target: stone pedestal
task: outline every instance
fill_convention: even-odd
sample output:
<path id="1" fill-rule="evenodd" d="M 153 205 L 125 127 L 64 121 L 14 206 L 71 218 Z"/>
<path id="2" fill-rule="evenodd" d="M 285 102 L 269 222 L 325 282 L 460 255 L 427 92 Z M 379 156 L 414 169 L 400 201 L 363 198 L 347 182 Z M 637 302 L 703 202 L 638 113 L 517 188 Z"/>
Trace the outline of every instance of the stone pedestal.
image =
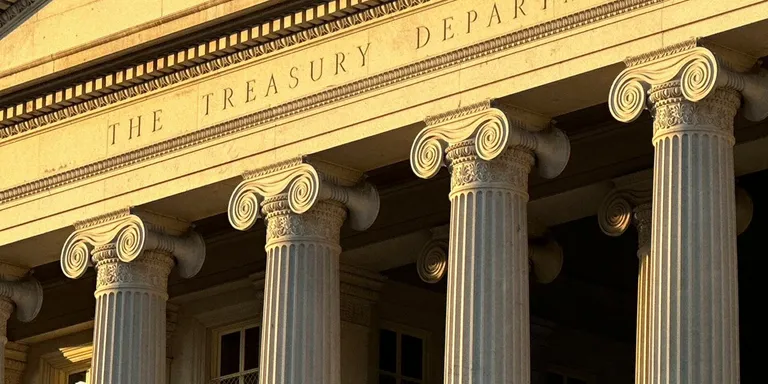
<path id="1" fill-rule="evenodd" d="M 90 379 L 91 384 L 137 383 L 160 384 L 166 383 L 166 320 L 167 280 L 175 260 L 183 277 L 193 277 L 202 266 L 205 254 L 205 245 L 201 236 L 189 230 L 186 224 L 148 213 L 124 210 L 76 224 L 77 230 L 68 238 L 62 251 L 61 264 L 64 274 L 71 278 L 79 278 L 92 263 L 97 270 L 96 307 L 94 326 L 94 346 Z"/>
<path id="2" fill-rule="evenodd" d="M 644 361 L 638 366 L 640 383 L 668 383 L 735 384 L 739 382 L 738 283 L 736 244 L 737 235 L 733 157 L 733 119 L 744 95 L 746 117 L 758 120 L 768 116 L 768 84 L 765 76 L 741 74 L 751 60 L 732 54 L 716 57 L 714 52 L 692 41 L 628 60 L 630 67 L 618 76 L 611 91 L 610 104 L 613 115 L 621 121 L 633 121 L 648 104 L 654 117 L 654 143 L 655 151 L 650 255 L 646 265 L 641 265 L 641 274 L 650 284 L 640 287 L 648 301 L 643 310 L 649 313 L 639 319 L 649 324 L 637 327 L 648 334 L 639 335 L 638 357 Z"/>
<path id="3" fill-rule="evenodd" d="M 569 155 L 568 141 L 560 131 L 550 126 L 550 121 L 522 110 L 508 107 L 501 111 L 487 102 L 427 119 L 427 127 L 417 137 L 411 150 L 411 165 L 415 173 L 422 178 L 433 177 L 445 160 L 451 173 L 451 211 L 446 322 L 445 383 L 530 383 L 530 341 L 528 243 L 527 223 L 528 175 L 535 161 L 539 161 L 543 177 L 554 177 L 563 170 Z"/>
<path id="4" fill-rule="evenodd" d="M 267 224 L 267 264 L 265 277 L 264 306 L 259 382 L 263 384 L 300 384 L 304 383 L 335 384 L 340 383 L 340 324 L 339 241 L 340 229 L 348 210 L 351 227 L 361 230 L 368 228 L 376 218 L 379 205 L 378 195 L 371 185 L 362 183 L 362 174 L 325 163 L 313 162 L 300 158 L 248 173 L 232 195 L 229 206 L 229 219 L 235 228 L 246 231 L 264 213 Z"/>

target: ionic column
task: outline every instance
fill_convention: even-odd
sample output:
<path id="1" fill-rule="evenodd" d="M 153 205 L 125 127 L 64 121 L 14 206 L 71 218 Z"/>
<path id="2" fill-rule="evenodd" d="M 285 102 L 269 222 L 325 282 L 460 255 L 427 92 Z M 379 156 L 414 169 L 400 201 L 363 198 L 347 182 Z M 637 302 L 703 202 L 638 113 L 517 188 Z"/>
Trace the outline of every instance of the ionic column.
<path id="1" fill-rule="evenodd" d="M 6 346 L 8 342 L 7 333 L 7 322 L 15 309 L 17 319 L 23 322 L 30 322 L 35 318 L 41 309 L 43 297 L 43 291 L 39 282 L 30 276 L 25 269 L 9 265 L 4 263 L 0 263 L 0 383 L 5 383 L 15 378 L 6 375 Z"/>
<path id="2" fill-rule="evenodd" d="M 609 236 L 619 236 L 626 232 L 632 224 L 636 228 L 638 237 L 638 247 L 637 256 L 639 260 L 636 337 L 635 384 L 649 384 L 647 369 L 649 350 L 648 340 L 651 315 L 650 290 L 651 284 L 650 263 L 652 179 L 652 171 L 635 174 L 615 180 L 615 189 L 608 194 L 601 205 L 598 214 L 598 219 L 601 230 Z"/>
<path id="3" fill-rule="evenodd" d="M 451 174 L 451 211 L 446 324 L 445 383 L 455 384 L 484 383 L 530 383 L 530 340 L 527 212 L 529 171 L 536 162 L 543 177 L 556 177 L 565 166 L 569 155 L 569 143 L 564 134 L 551 126 L 550 120 L 516 108 L 506 107 L 502 110 L 485 102 L 426 119 L 427 127 L 419 133 L 411 149 L 411 166 L 416 175 L 423 178 L 433 177 L 446 162 Z"/>
<path id="4" fill-rule="evenodd" d="M 186 278 L 194 276 L 201 269 L 205 256 L 205 243 L 200 235 L 190 230 L 188 224 L 146 212 L 123 210 L 74 224 L 76 231 L 68 238 L 62 250 L 61 265 L 64 274 L 70 278 L 80 278 L 90 265 L 94 265 L 97 273 L 94 331 L 94 347 L 90 379 L 92 384 L 164 384 L 166 380 L 166 319 L 167 279 L 175 263 L 179 266 L 179 274 Z"/>
<path id="5" fill-rule="evenodd" d="M 735 194 L 733 158 L 733 120 L 743 96 L 745 117 L 759 121 L 768 115 L 768 76 L 741 73 L 754 64 L 754 59 L 737 56 L 732 52 L 720 56 L 693 40 L 628 60 L 629 68 L 623 71 L 614 82 L 609 99 L 609 106 L 614 117 L 623 122 L 634 121 L 647 106 L 653 115 L 655 155 L 651 223 L 650 258 L 647 266 L 649 327 L 642 348 L 647 355 L 641 376 L 649 383 L 735 384 L 739 382 L 739 356 Z"/>
<path id="6" fill-rule="evenodd" d="M 339 239 L 341 226 L 348 214 L 352 228 L 360 230 L 368 228 L 377 217 L 379 205 L 378 193 L 370 184 L 363 182 L 362 174 L 328 164 L 299 158 L 245 174 L 245 180 L 237 187 L 230 200 L 228 212 L 230 223 L 238 230 L 248 230 L 263 213 L 267 226 L 267 262 L 265 280 L 259 384 L 300 384 L 305 383 L 340 384 L 340 330 Z"/>
<path id="7" fill-rule="evenodd" d="M 614 179 L 615 188 L 604 198 L 598 213 L 598 221 L 603 232 L 610 236 L 621 236 L 632 224 L 636 228 L 638 237 L 638 247 L 637 256 L 639 260 L 636 337 L 635 384 L 650 384 L 649 366 L 651 355 L 649 339 L 653 317 L 652 294 L 651 290 L 653 279 L 650 267 L 650 255 L 652 216 L 652 196 L 653 176 L 650 170 Z M 737 233 L 741 234 L 747 229 L 752 217 L 752 202 L 748 192 L 737 187 L 736 212 Z"/>

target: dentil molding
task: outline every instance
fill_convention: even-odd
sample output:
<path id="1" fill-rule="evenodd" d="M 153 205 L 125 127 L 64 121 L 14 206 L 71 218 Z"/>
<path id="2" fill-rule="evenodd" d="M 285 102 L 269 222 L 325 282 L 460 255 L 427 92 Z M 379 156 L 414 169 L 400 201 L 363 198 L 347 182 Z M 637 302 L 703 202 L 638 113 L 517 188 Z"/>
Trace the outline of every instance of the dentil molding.
<path id="1" fill-rule="evenodd" d="M 436 71 L 509 49 L 560 33 L 663 2 L 664 0 L 617 0 L 606 4 L 513 32 L 454 51 L 432 57 L 425 60 L 332 88 L 229 121 L 210 126 L 178 137 L 4 190 L 0 190 L 0 204 L 49 190 L 81 180 L 197 145 L 256 126 L 298 114 L 312 108 L 340 101 Z M 193 78 L 260 55 L 253 55 L 237 52 L 164 76 L 102 96 L 96 97 L 51 113 L 40 116 L 0 129 L 0 140 L 23 133 L 54 122 L 69 118 Z M 333 31 L 345 28 L 418 5 L 429 0 L 399 0 L 387 4 L 386 8 L 376 7 L 348 18 L 335 21 L 324 29 Z M 279 49 L 303 42 L 292 34 L 264 46 Z M 310 33 L 311 38 L 317 37 Z"/>
<path id="2" fill-rule="evenodd" d="M 0 112 L 3 121 L 14 121 L 13 125 L 0 128 L 0 140 L 49 124 L 100 108 L 193 78 L 244 61 L 283 49 L 398 12 L 403 11 L 435 0 L 394 0 L 359 11 L 354 7 L 350 7 L 343 12 L 350 15 L 299 32 L 287 33 L 303 26 L 289 25 L 279 31 L 271 29 L 254 37 L 254 41 L 260 41 L 277 34 L 282 37 L 251 47 L 253 41 L 240 39 L 243 33 L 219 37 L 201 45 L 204 49 L 211 45 L 218 49 L 177 62 L 173 55 L 156 57 L 141 66 L 122 69 L 105 77 L 95 78 L 59 91 L 4 108 Z M 505 35 L 399 69 L 388 72 L 385 77 L 387 86 L 400 78 L 408 80 L 419 73 L 425 73 L 527 43 L 662 2 L 666 0 L 618 0 L 537 25 L 511 32 Z M 333 90 L 334 94 L 356 94 L 349 85 Z M 189 50 L 182 50 L 174 56 L 187 58 Z M 370 84 L 378 83 L 377 79 L 367 79 L 360 81 Z M 285 23 L 281 19 L 263 26 L 270 26 Z M 328 19 L 332 15 L 324 15 L 321 20 Z M 239 40 L 231 42 L 232 35 Z"/>
<path id="3" fill-rule="evenodd" d="M 358 230 L 364 230 L 371 226 L 378 215 L 380 202 L 377 190 L 369 183 L 363 180 L 362 175 L 355 171 L 331 164 L 300 157 L 275 164 L 268 167 L 245 173 L 242 178 L 246 179 L 237 186 L 230 199 L 228 206 L 228 218 L 233 227 L 243 231 L 250 229 L 258 219 L 262 217 L 265 200 L 282 195 L 286 196 L 288 209 L 296 214 L 306 213 L 320 201 L 332 201 L 343 204 L 349 211 L 349 221 L 352 228 Z"/>
<path id="4" fill-rule="evenodd" d="M 205 244 L 202 236 L 188 228 L 188 224 L 148 212 L 130 209 L 124 209 L 74 224 L 76 229 L 66 240 L 62 250 L 60 263 L 62 270 L 67 277 L 75 279 L 81 277 L 89 266 L 95 265 L 92 258 L 93 250 L 114 243 L 118 261 L 129 263 L 142 255 L 144 251 L 157 251 L 166 252 L 175 256 L 181 277 L 188 278 L 194 276 L 201 268 L 205 258 Z"/>
<path id="5" fill-rule="evenodd" d="M 710 95 L 717 88 L 727 88 L 741 92 L 744 100 L 743 111 L 745 118 L 754 121 L 759 121 L 768 117 L 768 70 L 753 68 L 756 59 L 703 42 L 696 38 L 635 57 L 628 58 L 625 62 L 628 67 L 618 75 L 611 88 L 608 101 L 610 112 L 620 122 L 631 122 L 637 119 L 644 109 L 652 108 L 647 97 L 652 87 L 673 81 L 678 82 L 668 92 L 680 92 L 683 98 L 691 102 L 698 102 Z"/>

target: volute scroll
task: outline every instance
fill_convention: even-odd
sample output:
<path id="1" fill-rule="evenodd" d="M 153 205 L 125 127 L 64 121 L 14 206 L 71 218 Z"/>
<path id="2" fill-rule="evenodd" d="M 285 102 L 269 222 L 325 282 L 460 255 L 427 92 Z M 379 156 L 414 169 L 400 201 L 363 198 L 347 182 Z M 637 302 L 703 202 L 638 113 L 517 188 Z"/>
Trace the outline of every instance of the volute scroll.
<path id="1" fill-rule="evenodd" d="M 305 157 L 299 157 L 264 168 L 243 174 L 244 180 L 236 188 L 230 198 L 228 205 L 228 217 L 231 225 L 236 229 L 243 231 L 249 230 L 263 214 L 262 205 L 267 198 L 285 194 L 289 209 L 296 214 L 302 214 L 310 210 L 318 201 L 331 200 L 344 204 L 350 213 L 349 220 L 352 229 L 364 230 L 371 226 L 378 215 L 380 202 L 378 191 L 369 183 L 362 181 L 352 186 L 338 184 L 335 178 L 322 172 L 313 164 L 317 163 L 321 169 L 333 169 L 334 166 L 316 161 L 309 162 Z"/>
<path id="2" fill-rule="evenodd" d="M 633 58 L 627 59 L 628 68 L 621 72 L 613 82 L 608 99 L 609 109 L 614 118 L 625 123 L 633 122 L 640 116 L 643 110 L 649 108 L 648 93 L 652 87 L 677 80 L 680 94 L 689 102 L 698 102 L 710 95 L 717 88 L 723 87 L 739 91 L 743 97 L 743 112 L 745 117 L 752 121 L 759 121 L 768 117 L 768 73 L 764 70 L 743 73 L 733 69 L 727 60 L 719 58 L 713 50 L 702 45 L 698 39 L 691 39 Z"/>
<path id="3" fill-rule="evenodd" d="M 95 247 L 114 243 L 117 257 L 121 262 L 129 263 L 141 256 L 144 251 L 160 251 L 169 253 L 175 257 L 181 276 L 187 278 L 196 275 L 202 267 L 205 259 L 205 244 L 202 236 L 195 232 L 190 230 L 184 235 L 166 233 L 162 227 L 151 223 L 142 218 L 142 213 L 135 214 L 129 209 L 125 209 L 82 222 L 76 224 L 76 229 L 66 240 L 61 253 L 60 264 L 63 272 L 68 278 L 77 279 L 84 275 L 88 267 L 93 266 L 92 252 Z M 147 213 L 148 217 L 154 215 Z"/>
<path id="4" fill-rule="evenodd" d="M 427 126 L 416 137 L 412 145 L 410 156 L 411 168 L 418 177 L 426 179 L 436 176 L 442 166 L 447 166 L 446 153 L 450 146 L 469 140 L 473 141 L 475 155 L 481 160 L 490 161 L 495 159 L 510 147 L 518 147 L 530 150 L 535 153 L 540 174 L 546 178 L 554 178 L 562 172 L 568 162 L 570 154 L 570 143 L 564 132 L 554 127 L 550 119 L 520 108 L 486 100 L 485 101 L 425 119 Z"/>
<path id="5" fill-rule="evenodd" d="M 17 320 L 24 322 L 30 322 L 36 317 L 42 307 L 43 297 L 43 289 L 39 281 L 30 276 L 17 281 L 4 281 L 0 280 L 0 297 L 4 297 L 10 299 L 15 305 Z"/>
<path id="6" fill-rule="evenodd" d="M 441 119 L 442 116 L 427 119 L 428 126 L 419 133 L 413 142 L 410 155 L 412 169 L 417 176 L 426 179 L 433 177 L 438 173 L 441 167 L 445 166 L 445 151 L 448 146 L 474 137 L 476 154 L 482 159 L 488 161 L 497 157 L 507 148 L 510 134 L 509 122 L 505 114 L 500 109 L 492 108 L 488 107 L 462 116 L 463 110 L 458 111 L 459 116 L 453 119 Z"/>

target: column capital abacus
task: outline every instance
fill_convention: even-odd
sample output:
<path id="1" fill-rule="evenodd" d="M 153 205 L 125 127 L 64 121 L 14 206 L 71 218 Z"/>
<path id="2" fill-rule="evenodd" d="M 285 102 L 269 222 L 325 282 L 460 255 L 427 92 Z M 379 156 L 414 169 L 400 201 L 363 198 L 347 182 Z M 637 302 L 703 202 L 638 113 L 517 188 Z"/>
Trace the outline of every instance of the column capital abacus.
<path id="1" fill-rule="evenodd" d="M 100 253 L 99 258 L 106 262 L 113 253 L 118 262 L 129 263 L 141 257 L 151 258 L 150 254 L 160 253 L 172 256 L 176 259 L 180 275 L 185 278 L 193 277 L 201 268 L 205 258 L 205 244 L 201 235 L 189 229 L 190 225 L 181 221 L 146 211 L 128 208 L 75 223 L 75 230 L 65 242 L 61 255 L 61 269 L 67 277 L 75 279 L 81 277 L 89 267 L 96 264 L 96 252 Z"/>
<path id="2" fill-rule="evenodd" d="M 371 226 L 378 215 L 379 207 L 379 196 L 375 187 L 366 181 L 361 173 L 336 165 L 303 157 L 298 157 L 263 168 L 248 172 L 243 175 L 244 180 L 237 186 L 230 199 L 228 207 L 229 221 L 234 228 L 244 231 L 250 229 L 258 219 L 274 211 L 286 211 L 298 214 L 302 214 L 317 206 L 319 202 L 328 202 L 342 205 L 349 210 L 350 226 L 356 230 L 364 230 Z"/>
<path id="3" fill-rule="evenodd" d="M 694 38 L 638 56 L 628 58 L 625 62 L 628 68 L 621 72 L 614 81 L 610 91 L 608 103 L 611 113 L 617 120 L 627 123 L 636 120 L 644 109 L 651 108 L 654 100 L 649 100 L 648 95 L 651 90 L 658 94 L 655 98 L 679 97 L 690 102 L 698 102 L 713 94 L 716 89 L 722 88 L 740 92 L 744 100 L 743 111 L 746 118 L 753 121 L 759 121 L 768 117 L 768 71 L 752 69 L 757 59 Z"/>
<path id="4" fill-rule="evenodd" d="M 424 119 L 427 126 L 418 134 L 413 143 L 410 154 L 411 168 L 418 177 L 427 179 L 436 175 L 442 166 L 449 166 L 454 158 L 471 156 L 484 161 L 490 161 L 496 159 L 511 147 L 517 147 L 528 151 L 535 155 L 540 175 L 546 178 L 553 178 L 560 174 L 567 163 L 570 153 L 570 144 L 564 133 L 555 127 L 551 119 L 523 109 L 489 100 L 478 103 Z M 446 157 L 447 152 L 458 152 Z"/>

